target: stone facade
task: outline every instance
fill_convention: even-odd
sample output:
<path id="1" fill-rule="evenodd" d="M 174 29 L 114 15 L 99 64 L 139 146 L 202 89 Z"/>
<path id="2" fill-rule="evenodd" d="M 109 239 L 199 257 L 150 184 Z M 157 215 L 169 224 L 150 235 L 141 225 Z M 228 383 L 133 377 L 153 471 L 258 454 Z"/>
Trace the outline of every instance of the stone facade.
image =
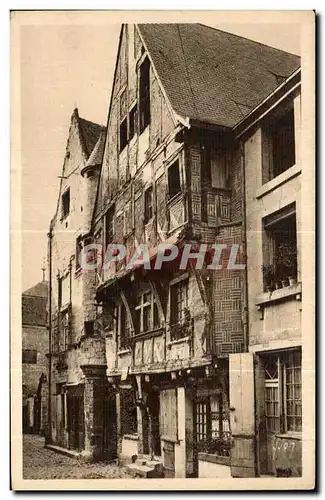
<path id="1" fill-rule="evenodd" d="M 255 413 L 252 417 L 257 430 L 256 438 L 257 458 L 257 473 L 262 474 L 302 476 L 301 444 L 302 434 L 301 337 L 301 318 L 303 306 L 302 293 L 301 262 L 304 257 L 302 253 L 302 233 L 301 178 L 303 167 L 300 154 L 301 143 L 300 88 L 292 84 L 286 99 L 282 103 L 279 95 L 275 108 L 264 116 L 246 136 L 244 142 L 245 153 L 247 252 L 248 311 L 249 323 L 249 356 L 254 357 L 255 385 Z M 269 120 L 275 120 L 291 111 L 294 117 L 291 123 L 291 133 L 294 138 L 294 157 L 281 172 L 265 180 L 265 128 Z M 287 282 L 288 274 L 284 273 L 282 255 L 276 254 L 285 236 L 292 239 L 294 248 L 294 258 L 296 262 L 292 283 Z M 263 282 L 262 266 L 268 264 L 274 266 L 273 282 Z M 289 223 L 293 225 L 292 236 Z M 289 140 L 285 148 L 290 149 Z M 291 459 L 286 451 L 290 449 Z M 282 284 L 277 283 L 282 278 Z"/>

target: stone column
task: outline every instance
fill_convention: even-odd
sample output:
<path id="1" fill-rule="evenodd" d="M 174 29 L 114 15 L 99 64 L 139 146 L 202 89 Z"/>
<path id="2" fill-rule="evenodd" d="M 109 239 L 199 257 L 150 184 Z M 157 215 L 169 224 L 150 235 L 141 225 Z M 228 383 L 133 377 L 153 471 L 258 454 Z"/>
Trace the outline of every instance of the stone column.
<path id="1" fill-rule="evenodd" d="M 98 461 L 103 459 L 103 403 L 105 386 L 106 370 L 106 365 L 82 365 L 81 367 L 85 376 L 84 401 L 84 415 L 85 419 L 84 423 L 85 441 L 84 450 L 82 454 L 85 458 L 91 461 Z"/>

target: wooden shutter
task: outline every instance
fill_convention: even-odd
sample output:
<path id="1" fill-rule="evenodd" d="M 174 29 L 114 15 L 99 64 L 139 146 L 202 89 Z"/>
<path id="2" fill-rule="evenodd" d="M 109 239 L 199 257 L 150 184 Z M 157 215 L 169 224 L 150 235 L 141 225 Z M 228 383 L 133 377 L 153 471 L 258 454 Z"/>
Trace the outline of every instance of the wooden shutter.
<path id="1" fill-rule="evenodd" d="M 253 354 L 249 353 L 230 354 L 229 361 L 230 410 L 231 428 L 233 443 L 231 451 L 231 472 L 233 477 L 255 477 L 255 433 L 254 410 L 254 373 Z"/>
<path id="2" fill-rule="evenodd" d="M 178 434 L 177 429 L 178 425 L 177 402 L 177 389 L 168 389 L 160 392 L 160 433 L 161 439 L 168 441 L 176 442 L 178 439 Z"/>

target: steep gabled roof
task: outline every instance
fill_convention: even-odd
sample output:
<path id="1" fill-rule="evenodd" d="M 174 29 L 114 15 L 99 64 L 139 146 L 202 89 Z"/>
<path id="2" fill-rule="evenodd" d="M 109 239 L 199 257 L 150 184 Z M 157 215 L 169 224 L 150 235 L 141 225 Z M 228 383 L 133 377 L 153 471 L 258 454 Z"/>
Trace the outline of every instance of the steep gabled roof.
<path id="1" fill-rule="evenodd" d="M 77 124 L 78 135 L 80 143 L 81 150 L 84 155 L 85 163 L 89 159 L 97 143 L 102 131 L 106 129 L 103 126 L 80 117 L 79 113 L 77 108 L 75 108 L 71 116 L 69 134 L 67 142 L 67 148 L 68 146 L 71 132 L 71 128 L 73 124 Z M 50 226 L 53 227 L 59 210 L 60 202 L 60 198 L 62 187 L 62 181 L 65 174 L 66 157 L 62 167 L 62 173 L 55 215 L 53 217 L 50 222 Z M 80 165 L 80 171 L 81 171 L 84 165 Z"/>
<path id="2" fill-rule="evenodd" d="M 138 28 L 173 110 L 182 117 L 232 128 L 273 91 L 300 66 L 300 57 L 226 32 L 199 24 L 138 24 Z"/>
<path id="3" fill-rule="evenodd" d="M 41 281 L 34 286 L 30 288 L 23 292 L 23 295 L 26 296 L 40 297 L 47 298 L 48 294 L 48 282 L 46 281 Z"/>
<path id="4" fill-rule="evenodd" d="M 48 281 L 42 281 L 25 291 L 22 295 L 22 324 L 32 326 L 46 326 L 47 318 L 47 309 L 48 287 Z"/>
<path id="5" fill-rule="evenodd" d="M 72 114 L 71 119 L 71 124 L 75 119 L 78 125 L 79 136 L 82 148 L 85 155 L 86 159 L 88 159 L 92 152 L 97 142 L 103 126 L 85 119 L 79 116 L 78 108 L 75 108 Z"/>

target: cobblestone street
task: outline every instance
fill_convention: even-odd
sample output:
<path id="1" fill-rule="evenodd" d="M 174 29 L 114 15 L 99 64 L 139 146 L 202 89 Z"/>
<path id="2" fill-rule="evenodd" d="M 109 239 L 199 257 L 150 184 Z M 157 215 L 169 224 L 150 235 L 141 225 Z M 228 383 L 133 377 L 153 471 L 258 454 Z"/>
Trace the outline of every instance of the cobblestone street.
<path id="1" fill-rule="evenodd" d="M 33 435 L 25 435 L 23 438 L 23 475 L 24 479 L 92 479 L 115 478 L 130 478 L 131 476 L 123 469 L 114 464 L 100 463 L 85 463 L 84 461 L 68 457 L 44 448 L 44 437 Z"/>

